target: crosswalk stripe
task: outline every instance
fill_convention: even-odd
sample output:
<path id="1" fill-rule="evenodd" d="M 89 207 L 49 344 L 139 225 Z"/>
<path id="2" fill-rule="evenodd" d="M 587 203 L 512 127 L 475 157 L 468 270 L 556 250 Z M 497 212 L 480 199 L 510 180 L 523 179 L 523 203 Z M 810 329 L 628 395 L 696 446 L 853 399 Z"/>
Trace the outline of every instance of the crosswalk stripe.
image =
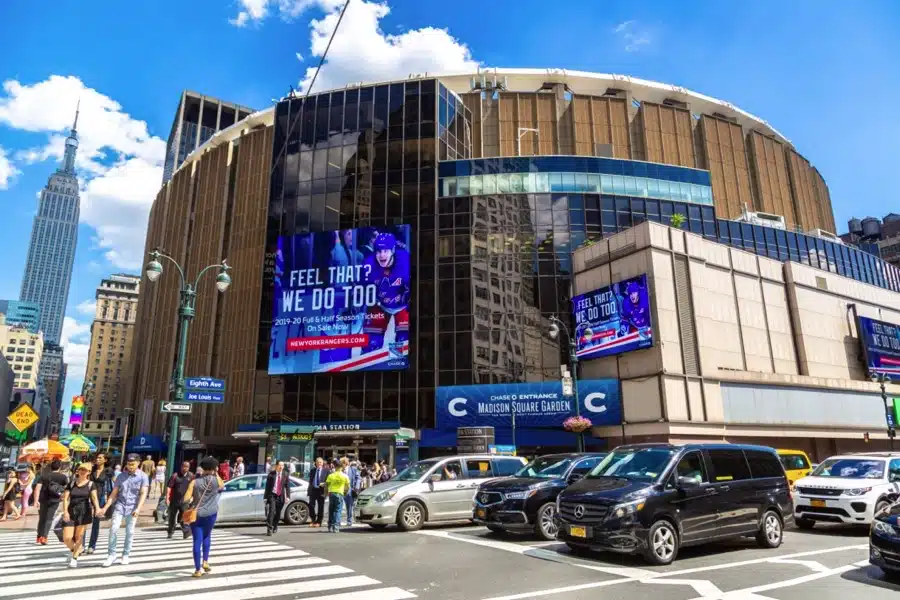
<path id="1" fill-rule="evenodd" d="M 287 569 L 324 564 L 329 561 L 319 558 L 301 558 L 236 566 L 243 573 L 248 573 L 278 569 Z M 3 598 L 12 598 L 19 595 L 32 595 L 36 593 L 58 591 L 60 582 L 31 582 L 23 585 L 3 587 Z M 104 577 L 96 582 L 97 586 L 124 586 L 135 584 L 146 586 L 148 579 L 144 573 L 136 575 L 112 575 Z M 152 574 L 153 591 L 157 592 L 157 584 L 176 578 L 181 582 L 195 571 L 192 566 L 191 568 Z M 334 565 L 312 567 L 305 570 L 309 577 L 353 573 L 350 568 Z M 76 586 L 79 582 L 79 569 L 71 570 L 71 577 L 68 582 Z M 92 586 L 92 596 L 100 597 L 104 590 Z M 115 593 L 117 598 L 121 597 L 122 587 L 107 590 Z M 221 579 L 231 581 L 230 575 Z M 207 579 L 212 582 L 217 579 Z"/>
<path id="2" fill-rule="evenodd" d="M 147 542 L 132 542 L 132 551 L 150 551 L 169 548 L 174 549 L 191 548 L 192 544 L 191 539 L 186 540 L 180 539 L 176 540 Z M 8 550 L 14 553 L 19 557 L 39 557 L 43 555 L 53 554 L 61 550 L 67 550 L 63 542 L 54 541 L 46 546 L 36 547 L 29 547 L 20 551 L 14 548 Z M 279 545 L 276 543 L 267 541 L 263 539 L 251 538 L 247 540 L 242 540 L 234 538 L 214 538 L 213 544 L 245 544 L 252 543 L 260 545 Z M 109 542 L 98 540 L 96 551 L 105 553 Z M 124 546 L 124 540 L 121 536 L 117 542 L 117 550 L 121 551 Z M 0 556 L 5 554 L 1 549 Z"/>
<path id="3" fill-rule="evenodd" d="M 271 585 L 229 590 L 227 595 L 229 600 L 243 600 L 282 595 L 307 594 L 315 592 L 345 588 L 377 585 L 381 582 L 369 577 L 360 575 L 313 581 L 288 581 L 296 576 L 292 571 L 278 572 L 279 583 Z M 195 600 L 208 589 L 208 586 L 201 583 L 196 591 L 180 595 L 164 596 L 156 597 L 160 600 Z M 61 595 L 54 598 L 43 597 L 42 600 L 70 600 L 71 596 L 67 595 Z M 213 580 L 204 582 L 209 585 Z M 181 586 L 180 591 L 186 586 Z"/>
<path id="4" fill-rule="evenodd" d="M 16 549 L 24 545 L 37 549 L 43 548 L 35 543 L 36 534 L 30 531 L 27 535 L 17 536 L 12 540 L 6 542 L 0 541 L 0 551 L 8 549 Z M 183 538 L 179 535 L 170 540 L 167 539 L 164 531 L 139 535 L 136 533 L 133 537 L 135 543 L 143 542 L 164 541 L 175 542 Z M 222 539 L 229 538 L 238 539 L 244 536 L 239 536 L 232 534 L 217 535 L 214 533 L 212 537 L 215 539 Z M 98 537 L 98 543 L 101 541 L 105 544 L 109 537 L 105 532 Z M 123 539 L 125 533 L 123 529 L 118 532 L 118 538 Z M 50 539 L 55 539 L 55 536 L 51 534 Z M 89 540 L 90 534 L 88 530 L 87 535 Z"/>
<path id="5" fill-rule="evenodd" d="M 148 591 L 158 598 L 172 599 L 183 597 L 197 599 L 196 593 L 207 593 L 212 590 L 250 584 L 258 583 L 260 579 L 259 575 L 244 575 L 199 580 L 188 578 L 167 583 L 153 583 L 149 588 L 147 582 L 134 586 L 116 588 L 114 592 L 117 599 L 146 596 Z M 293 585 L 302 586 L 302 591 L 316 591 L 317 586 L 322 590 L 378 584 L 379 582 L 368 577 L 356 575 L 316 581 L 304 581 Z M 278 572 L 277 577 L 281 587 L 288 586 L 291 579 L 306 579 L 321 575 L 316 567 L 310 569 L 291 569 Z M 71 591 L 58 594 L 41 596 L 42 600 L 71 600 L 72 596 Z M 229 600 L 240 597 L 261 597 L 243 595 L 244 589 L 229 589 L 227 595 Z M 182 592 L 178 597 L 170 594 Z M 251 590 L 267 588 L 251 588 Z M 281 594 L 292 593 L 288 591 Z"/>
<path id="6" fill-rule="evenodd" d="M 133 557 L 130 565 L 116 565 L 110 568 L 98 567 L 89 567 L 85 569 L 79 569 L 79 575 L 95 575 L 103 573 L 111 574 L 124 572 L 129 573 L 151 570 L 175 569 L 184 567 L 185 559 L 160 562 L 153 562 L 159 559 L 152 557 L 138 557 Z M 279 550 L 256 553 L 243 553 L 236 556 L 225 556 L 217 559 L 213 550 L 211 562 L 216 565 L 221 564 L 232 564 L 244 562 L 250 559 L 261 560 L 308 556 L 307 552 L 296 550 L 283 550 Z M 41 580 L 66 579 L 72 576 L 72 572 L 68 569 L 59 569 L 61 570 L 43 573 Z M 26 574 L 15 574 L 1 577 L 4 583 L 17 583 L 30 580 L 35 576 L 31 573 Z"/>
<path id="7" fill-rule="evenodd" d="M 63 547 L 64 552 L 58 554 L 52 558 L 43 558 L 35 560 L 28 559 L 25 565 L 21 561 L 7 562 L 0 563 L 0 567 L 6 575 L 42 569 L 42 565 L 53 564 L 61 564 L 62 560 L 68 561 L 71 556 L 69 550 Z M 176 549 L 161 549 L 150 552 L 139 552 L 133 549 L 131 556 L 132 563 L 145 562 L 162 558 L 179 558 L 183 556 L 192 557 L 192 547 Z M 277 544 L 249 544 L 233 543 L 226 545 L 214 545 L 217 555 L 222 556 L 260 550 L 273 550 L 281 546 Z M 81 557 L 78 563 L 102 563 L 107 557 L 106 551 Z"/>
<path id="8" fill-rule="evenodd" d="M 394 587 L 382 588 L 323 596 L 318 596 L 316 600 L 405 600 L 417 597 L 415 595 L 400 588 Z"/>

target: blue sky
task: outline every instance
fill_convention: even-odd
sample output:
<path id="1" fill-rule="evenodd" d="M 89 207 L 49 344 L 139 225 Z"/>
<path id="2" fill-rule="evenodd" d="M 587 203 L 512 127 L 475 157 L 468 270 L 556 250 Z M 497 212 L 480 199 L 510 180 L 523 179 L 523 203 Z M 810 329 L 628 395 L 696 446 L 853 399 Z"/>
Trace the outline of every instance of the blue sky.
<path id="1" fill-rule="evenodd" d="M 900 96 L 900 3 L 888 0 L 849 3 L 830 0 L 736 2 L 708 1 L 605 2 L 576 0 L 559 3 L 524 0 L 432 2 L 392 0 L 384 4 L 353 0 L 315 89 L 356 81 L 403 77 L 412 72 L 458 71 L 473 66 L 555 68 L 626 74 L 685 87 L 729 102 L 768 121 L 821 171 L 829 185 L 840 230 L 849 217 L 900 211 L 894 180 L 900 148 L 900 123 L 895 106 Z M 260 109 L 303 82 L 318 60 L 342 2 L 338 0 L 161 0 L 144 3 L 116 0 L 5 0 L 0 8 L 0 199 L 3 209 L 0 233 L 7 241 L 0 277 L 0 298 L 18 298 L 37 193 L 53 170 L 78 97 L 82 100 L 80 172 L 85 196 L 65 331 L 70 368 L 67 397 L 81 389 L 93 294 L 100 278 L 112 272 L 138 272 L 147 212 L 160 183 L 162 154 L 181 90 L 186 88 Z"/>

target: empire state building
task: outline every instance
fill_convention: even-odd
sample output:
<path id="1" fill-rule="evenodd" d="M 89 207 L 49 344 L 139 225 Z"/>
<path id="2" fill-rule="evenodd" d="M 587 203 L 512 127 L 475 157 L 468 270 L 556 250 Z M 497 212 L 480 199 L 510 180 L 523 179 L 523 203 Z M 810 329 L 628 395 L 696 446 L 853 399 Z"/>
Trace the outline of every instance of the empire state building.
<path id="1" fill-rule="evenodd" d="M 80 213 L 79 189 L 75 171 L 75 159 L 78 146 L 77 124 L 78 120 L 78 110 L 76 110 L 75 120 L 66 141 L 63 163 L 50 177 L 40 196 L 38 211 L 34 219 L 21 291 L 20 300 L 35 302 L 40 305 L 39 329 L 43 331 L 45 343 L 59 344 L 69 291 L 77 240 L 77 231 Z"/>

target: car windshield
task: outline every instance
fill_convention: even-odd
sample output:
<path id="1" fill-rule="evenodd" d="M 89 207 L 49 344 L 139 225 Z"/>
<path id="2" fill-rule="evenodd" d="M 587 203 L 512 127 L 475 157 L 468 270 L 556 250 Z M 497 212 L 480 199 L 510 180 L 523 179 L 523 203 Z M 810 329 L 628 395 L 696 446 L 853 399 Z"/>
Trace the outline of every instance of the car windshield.
<path id="1" fill-rule="evenodd" d="M 437 461 L 431 460 L 429 461 L 420 461 L 412 464 L 402 471 L 396 476 L 391 479 L 393 481 L 417 481 L 429 470 L 437 464 Z"/>
<path id="2" fill-rule="evenodd" d="M 655 480 L 664 471 L 675 452 L 673 448 L 650 448 L 617 449 L 605 457 L 589 474 L 587 478 L 613 477 L 645 481 Z"/>
<path id="3" fill-rule="evenodd" d="M 514 474 L 518 477 L 557 478 L 563 477 L 572 463 L 572 459 L 568 457 L 538 457 Z"/>
<path id="4" fill-rule="evenodd" d="M 854 479 L 881 479 L 884 475 L 885 463 L 883 460 L 879 460 L 860 458 L 833 458 L 826 460 L 818 466 L 812 474 L 812 476 L 821 477 L 830 477 Z"/>

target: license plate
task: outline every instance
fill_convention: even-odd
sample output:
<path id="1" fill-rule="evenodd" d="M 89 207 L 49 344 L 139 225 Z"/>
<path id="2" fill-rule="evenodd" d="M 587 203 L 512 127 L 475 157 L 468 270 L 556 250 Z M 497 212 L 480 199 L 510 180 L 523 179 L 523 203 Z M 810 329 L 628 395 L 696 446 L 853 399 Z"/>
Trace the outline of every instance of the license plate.
<path id="1" fill-rule="evenodd" d="M 824 500 L 817 500 L 813 499 L 815 500 L 811 500 L 811 506 L 815 508 L 825 508 L 826 506 L 826 501 Z"/>
<path id="2" fill-rule="evenodd" d="M 570 526 L 569 533 L 572 537 L 585 538 L 587 537 L 587 531 L 585 527 Z"/>
<path id="3" fill-rule="evenodd" d="M 485 518 L 487 512 L 483 509 L 477 509 L 476 512 L 476 517 L 479 518 Z"/>

